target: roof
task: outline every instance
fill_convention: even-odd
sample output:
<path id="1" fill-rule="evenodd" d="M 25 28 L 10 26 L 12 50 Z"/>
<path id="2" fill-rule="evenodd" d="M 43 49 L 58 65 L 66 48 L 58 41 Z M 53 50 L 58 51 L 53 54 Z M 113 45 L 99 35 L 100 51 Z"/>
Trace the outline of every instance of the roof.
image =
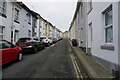
<path id="1" fill-rule="evenodd" d="M 39 17 L 40 15 L 32 10 L 29 9 L 24 3 L 20 2 L 15 2 L 17 3 L 26 10 L 30 13 L 32 14 L 32 16 L 38 19 L 38 15 Z"/>

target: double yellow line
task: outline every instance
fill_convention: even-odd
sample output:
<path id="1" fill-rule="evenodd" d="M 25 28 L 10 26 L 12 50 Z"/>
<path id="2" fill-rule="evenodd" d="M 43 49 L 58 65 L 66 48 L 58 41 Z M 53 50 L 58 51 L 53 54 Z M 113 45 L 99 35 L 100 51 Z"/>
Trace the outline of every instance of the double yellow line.
<path id="1" fill-rule="evenodd" d="M 76 61 L 74 55 L 70 54 L 72 61 L 76 74 L 77 78 L 81 80 L 82 79 L 83 80 L 83 77 L 80 70 Z"/>

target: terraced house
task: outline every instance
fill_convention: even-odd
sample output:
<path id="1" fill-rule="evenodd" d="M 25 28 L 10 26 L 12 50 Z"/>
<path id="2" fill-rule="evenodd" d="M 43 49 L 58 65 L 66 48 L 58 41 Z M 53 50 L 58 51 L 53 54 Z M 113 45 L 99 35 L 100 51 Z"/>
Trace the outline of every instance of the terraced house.
<path id="1" fill-rule="evenodd" d="M 78 2 L 77 5 L 75 13 L 73 20 L 75 19 L 75 39 L 77 40 L 79 48 L 80 47 L 85 47 L 86 50 L 83 49 L 86 53 L 87 54 L 90 56 L 97 62 L 105 69 L 111 74 L 116 77 L 119 77 L 120 75 L 120 58 L 119 60 L 120 54 L 119 55 L 120 51 L 120 22 L 119 24 L 120 18 L 119 14 L 120 12 L 120 1 L 116 2 L 94 2 L 91 0 L 87 0 L 86 2 L 81 0 L 81 1 Z M 69 34 L 72 34 L 73 30 L 71 31 L 72 28 L 70 26 Z"/>
<path id="2" fill-rule="evenodd" d="M 53 37 L 53 25 L 49 22 L 43 18 L 37 13 L 32 10 L 29 9 L 25 4 L 21 2 L 17 2 L 16 0 L 13 0 L 13 2 L 4 1 L 0 1 L 0 39 L 5 39 L 11 42 L 16 43 L 16 42 L 19 38 L 26 37 Z M 57 32 L 57 28 L 55 28 L 56 30 Z"/>

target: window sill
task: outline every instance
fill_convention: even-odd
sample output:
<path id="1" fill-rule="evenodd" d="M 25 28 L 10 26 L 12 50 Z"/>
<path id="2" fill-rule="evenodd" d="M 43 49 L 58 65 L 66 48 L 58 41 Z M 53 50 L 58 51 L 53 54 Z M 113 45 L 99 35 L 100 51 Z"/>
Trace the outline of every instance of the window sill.
<path id="1" fill-rule="evenodd" d="M 15 20 L 13 21 L 17 23 L 20 24 L 20 22 Z"/>
<path id="2" fill-rule="evenodd" d="M 5 17 L 3 18 L 7 18 L 7 16 L 5 14 L 1 13 L 0 12 L 0 16 Z"/>
<path id="3" fill-rule="evenodd" d="M 102 44 L 101 49 L 111 50 L 114 50 L 114 46 L 112 45 L 103 45 Z"/>

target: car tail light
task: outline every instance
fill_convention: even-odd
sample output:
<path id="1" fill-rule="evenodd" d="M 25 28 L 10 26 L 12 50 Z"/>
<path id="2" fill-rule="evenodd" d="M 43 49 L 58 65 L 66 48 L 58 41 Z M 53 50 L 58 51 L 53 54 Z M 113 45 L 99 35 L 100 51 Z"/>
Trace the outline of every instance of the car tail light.
<path id="1" fill-rule="evenodd" d="M 45 40 L 48 41 L 48 39 Z"/>
<path id="2" fill-rule="evenodd" d="M 32 44 L 32 42 L 28 42 L 25 44 Z"/>

